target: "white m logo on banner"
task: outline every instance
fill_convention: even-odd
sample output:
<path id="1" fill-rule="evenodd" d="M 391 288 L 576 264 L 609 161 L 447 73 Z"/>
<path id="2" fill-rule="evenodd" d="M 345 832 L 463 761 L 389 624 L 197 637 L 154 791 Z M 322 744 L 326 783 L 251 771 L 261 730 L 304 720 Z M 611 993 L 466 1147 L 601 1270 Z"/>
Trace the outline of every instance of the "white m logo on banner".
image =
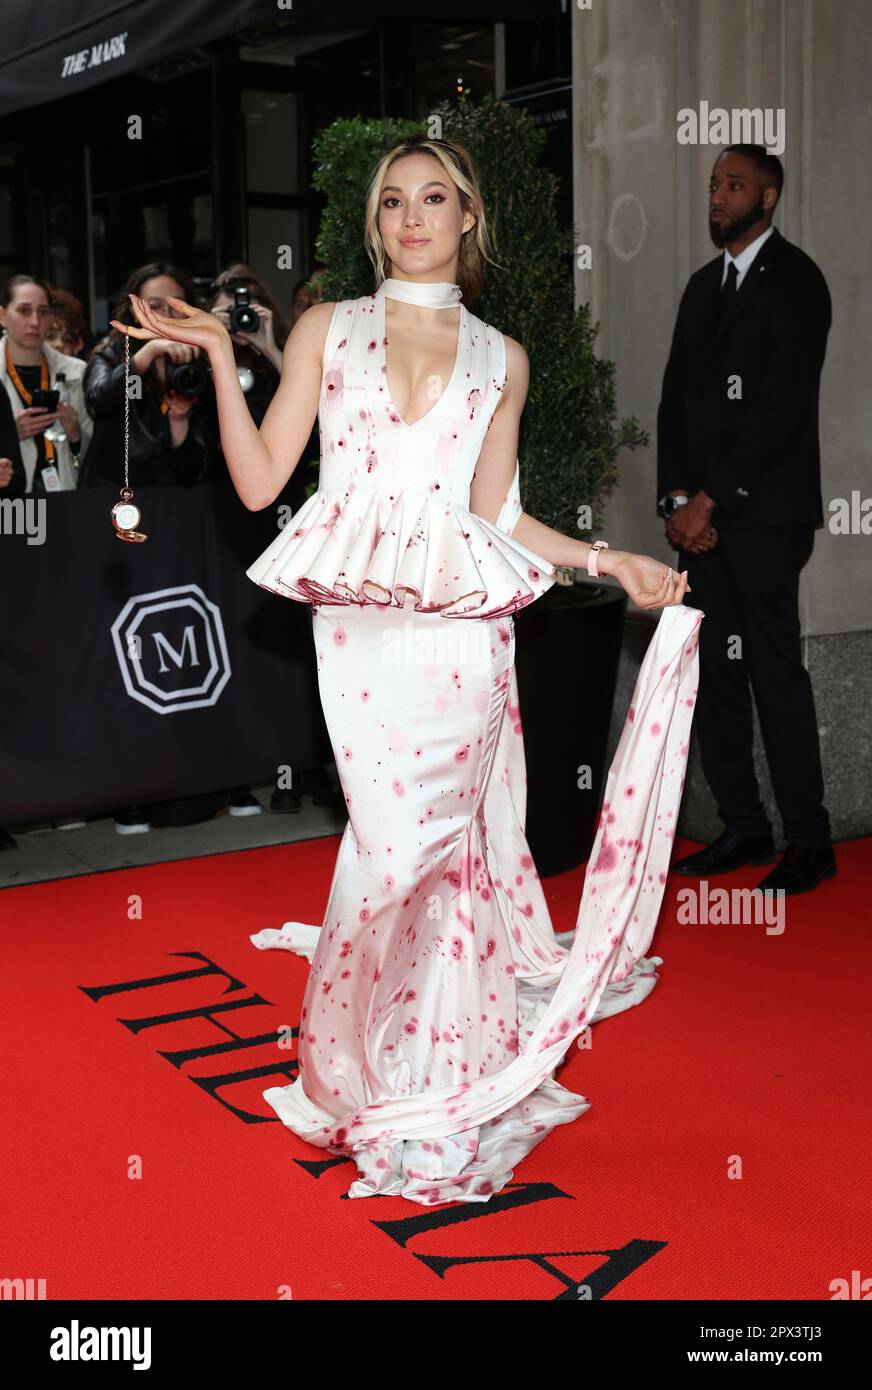
<path id="1" fill-rule="evenodd" d="M 206 597 L 199 585 L 191 584 L 154 591 L 129 598 L 111 629 L 116 655 L 128 695 L 161 715 L 214 705 L 232 674 L 220 610 Z"/>
<path id="2" fill-rule="evenodd" d="M 184 629 L 182 645 L 178 651 L 173 647 L 162 632 L 158 631 L 152 633 L 156 646 L 161 655 L 162 662 L 164 654 L 168 655 L 171 660 L 180 670 L 184 662 L 186 649 L 190 648 L 191 655 L 188 664 L 192 666 L 201 664 L 196 654 L 196 642 L 193 626 L 189 626 Z M 167 672 L 170 668 L 163 663 L 160 668 L 161 673 Z"/>

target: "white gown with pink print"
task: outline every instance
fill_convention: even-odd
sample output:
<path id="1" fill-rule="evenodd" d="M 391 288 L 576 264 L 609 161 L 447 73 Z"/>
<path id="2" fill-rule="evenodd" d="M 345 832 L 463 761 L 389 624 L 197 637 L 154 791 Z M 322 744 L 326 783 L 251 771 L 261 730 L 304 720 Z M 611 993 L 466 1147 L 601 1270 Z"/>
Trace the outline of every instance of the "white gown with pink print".
<path id="1" fill-rule="evenodd" d="M 311 961 L 299 1026 L 299 1076 L 262 1094 L 286 1126 L 311 1145 L 353 1158 L 357 1171 L 348 1196 L 397 1195 L 422 1204 L 487 1200 L 512 1179 L 515 1165 L 553 1129 L 584 1114 L 590 1101 L 557 1083 L 554 1070 L 589 1024 L 643 1001 L 656 982 L 659 956 L 646 957 L 658 918 L 684 779 L 697 681 L 699 610 L 679 605 L 662 610 L 641 668 L 627 720 L 608 776 L 602 815 L 588 865 L 574 932 L 556 936 L 525 836 L 526 771 L 514 660 L 514 613 L 554 584 L 554 567 L 510 535 L 521 513 L 517 474 L 495 525 L 468 510 L 473 470 L 506 378 L 504 337 L 461 306 L 457 356 L 449 382 L 428 413 L 409 425 L 392 402 L 386 367 L 385 295 L 437 309 L 459 304 L 459 286 L 387 280 L 374 295 L 336 304 L 327 338 L 319 410 L 321 453 L 319 486 L 247 571 L 250 579 L 277 594 L 312 605 L 320 694 L 348 812 L 322 924 L 289 921 L 251 936 L 256 947 L 288 949 Z"/>

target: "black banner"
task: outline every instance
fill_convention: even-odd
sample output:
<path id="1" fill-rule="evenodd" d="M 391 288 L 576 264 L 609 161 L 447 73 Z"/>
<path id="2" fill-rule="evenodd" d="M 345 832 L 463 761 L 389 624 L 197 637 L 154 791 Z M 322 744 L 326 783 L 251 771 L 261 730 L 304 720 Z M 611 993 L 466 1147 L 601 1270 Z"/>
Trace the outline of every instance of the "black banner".
<path id="1" fill-rule="evenodd" d="M 244 571 L 277 533 L 277 508 L 248 513 L 229 486 L 139 488 L 136 496 L 148 540 L 136 545 L 117 539 L 109 517 L 116 493 L 101 489 L 0 501 L 0 825 L 12 826 L 247 785 L 274 783 L 281 765 L 300 770 L 333 760 L 320 706 L 310 606 L 271 595 L 254 584 Z"/>

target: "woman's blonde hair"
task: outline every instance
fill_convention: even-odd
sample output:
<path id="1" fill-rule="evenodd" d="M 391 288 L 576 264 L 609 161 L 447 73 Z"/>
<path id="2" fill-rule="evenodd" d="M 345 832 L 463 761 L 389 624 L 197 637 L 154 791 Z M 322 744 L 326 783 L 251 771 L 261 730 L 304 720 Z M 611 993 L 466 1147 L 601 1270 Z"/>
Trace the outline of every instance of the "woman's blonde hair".
<path id="1" fill-rule="evenodd" d="M 457 277 L 465 304 L 479 299 L 483 283 L 485 262 L 495 264 L 490 255 L 491 245 L 478 176 L 469 152 L 456 142 L 429 138 L 423 134 L 415 133 L 398 143 L 380 159 L 372 174 L 367 192 L 364 239 L 367 253 L 374 267 L 377 289 L 392 273 L 391 261 L 385 250 L 379 227 L 380 193 L 389 166 L 397 159 L 410 154 L 428 154 L 439 160 L 457 190 L 462 211 L 472 210 L 476 224 L 461 235 L 458 260 Z"/>

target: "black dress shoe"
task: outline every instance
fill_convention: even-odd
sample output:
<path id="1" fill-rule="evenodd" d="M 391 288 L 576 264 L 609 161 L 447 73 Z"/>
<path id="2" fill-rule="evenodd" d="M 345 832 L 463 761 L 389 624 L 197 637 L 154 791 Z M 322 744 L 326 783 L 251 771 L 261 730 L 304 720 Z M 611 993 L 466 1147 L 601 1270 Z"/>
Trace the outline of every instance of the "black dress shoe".
<path id="1" fill-rule="evenodd" d="M 347 811 L 344 794 L 341 788 L 336 785 L 323 766 L 305 770 L 302 776 L 303 786 L 306 793 L 310 795 L 315 806 L 326 807 L 331 809 Z"/>
<path id="2" fill-rule="evenodd" d="M 671 866 L 671 871 L 683 875 L 702 875 L 726 872 L 745 864 L 762 864 L 771 862 L 777 855 L 772 835 L 743 836 L 726 829 L 712 844 L 678 861 Z"/>
<path id="3" fill-rule="evenodd" d="M 302 789 L 298 786 L 290 788 L 275 788 L 272 792 L 270 802 L 270 811 L 284 813 L 296 813 L 301 811 L 302 803 Z"/>
<path id="4" fill-rule="evenodd" d="M 17 842 L 10 832 L 4 828 L 0 828 L 0 850 L 13 849 L 17 848 Z"/>
<path id="5" fill-rule="evenodd" d="M 818 846 L 787 846 L 778 864 L 756 886 L 764 892 L 782 891 L 786 894 L 795 894 L 811 890 L 821 882 L 834 876 L 838 872 L 832 845 Z"/>

